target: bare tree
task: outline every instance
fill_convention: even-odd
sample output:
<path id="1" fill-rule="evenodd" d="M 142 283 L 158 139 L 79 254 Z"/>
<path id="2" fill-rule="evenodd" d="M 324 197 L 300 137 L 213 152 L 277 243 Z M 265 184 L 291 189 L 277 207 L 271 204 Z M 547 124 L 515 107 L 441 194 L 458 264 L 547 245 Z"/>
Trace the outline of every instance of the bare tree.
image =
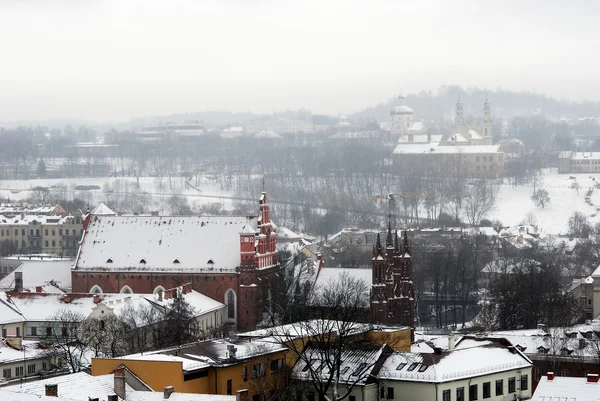
<path id="1" fill-rule="evenodd" d="M 78 372 L 86 367 L 86 355 L 89 351 L 88 343 L 92 339 L 86 336 L 90 335 L 93 337 L 97 334 L 81 330 L 81 326 L 85 319 L 85 315 L 66 309 L 59 309 L 49 320 L 51 323 L 46 324 L 46 335 L 43 339 L 51 346 L 48 350 L 48 354 L 57 360 L 64 360 L 69 368 L 73 372 Z"/>
<path id="2" fill-rule="evenodd" d="M 318 400 L 337 401 L 346 398 L 357 383 L 363 381 L 370 373 L 377 359 L 365 360 L 363 365 L 349 373 L 343 370 L 343 365 L 353 348 L 357 346 L 361 339 L 360 335 L 369 326 L 355 321 L 364 313 L 368 306 L 368 288 L 365 282 L 343 274 L 338 280 L 334 280 L 315 292 L 308 309 L 311 319 L 283 326 L 280 332 L 274 330 L 275 338 L 290 348 L 292 358 L 297 358 L 295 370 L 301 370 L 299 374 L 318 396 Z"/>
<path id="3" fill-rule="evenodd" d="M 498 188 L 498 186 L 489 180 L 480 179 L 475 182 L 467 188 L 464 203 L 464 210 L 469 224 L 473 226 L 479 224 L 483 217 L 491 210 L 494 205 Z"/>
<path id="4" fill-rule="evenodd" d="M 544 209 L 546 205 L 550 203 L 550 198 L 548 192 L 544 189 L 540 189 L 535 192 L 534 193 L 531 198 L 535 205 Z"/>

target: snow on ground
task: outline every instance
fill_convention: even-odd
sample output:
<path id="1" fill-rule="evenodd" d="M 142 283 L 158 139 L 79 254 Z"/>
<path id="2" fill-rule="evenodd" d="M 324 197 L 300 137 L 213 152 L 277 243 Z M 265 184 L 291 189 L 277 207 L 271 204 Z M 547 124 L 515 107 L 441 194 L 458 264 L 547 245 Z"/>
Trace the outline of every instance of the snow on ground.
<path id="1" fill-rule="evenodd" d="M 56 186 L 66 186 L 66 198 L 79 197 L 90 201 L 90 204 L 95 204 L 106 200 L 103 191 L 107 186 L 116 191 L 122 192 L 127 191 L 132 192 L 137 183 L 137 177 L 106 177 L 104 178 L 71 178 L 16 180 L 4 180 L 0 182 L 0 197 L 8 198 L 12 201 L 20 201 L 26 199 L 32 194 L 31 189 L 38 186 L 49 188 Z M 140 190 L 148 193 L 156 198 L 167 198 L 174 194 L 179 194 L 187 196 L 190 203 L 221 203 L 226 209 L 231 207 L 232 201 L 225 198 L 235 196 L 235 191 L 222 189 L 219 183 L 204 177 L 200 178 L 196 187 L 196 180 L 192 179 L 190 183 L 193 187 L 187 185 L 183 177 L 139 177 Z M 101 188 L 97 190 L 74 190 L 76 185 L 96 185 Z M 59 194 L 61 189 L 55 189 Z"/>
<path id="2" fill-rule="evenodd" d="M 600 212 L 596 209 L 600 207 L 600 189 L 595 189 L 590 198 L 590 203 L 585 202 L 588 189 L 593 188 L 596 182 L 600 183 L 600 174 L 583 173 L 579 174 L 558 174 L 556 169 L 547 169 L 542 171 L 541 182 L 537 188 L 548 190 L 551 203 L 544 208 L 537 207 L 531 199 L 533 192 L 533 187 L 531 183 L 515 187 L 507 183 L 508 179 L 501 185 L 498 193 L 495 206 L 487 217 L 493 220 L 499 220 L 505 225 L 516 225 L 526 220 L 530 213 L 535 216 L 535 221 L 529 223 L 537 224 L 542 234 L 566 234 L 568 230 L 568 220 L 572 213 L 576 211 L 582 212 L 593 224 L 600 222 Z M 579 186 L 579 194 L 570 186 L 576 181 Z"/>

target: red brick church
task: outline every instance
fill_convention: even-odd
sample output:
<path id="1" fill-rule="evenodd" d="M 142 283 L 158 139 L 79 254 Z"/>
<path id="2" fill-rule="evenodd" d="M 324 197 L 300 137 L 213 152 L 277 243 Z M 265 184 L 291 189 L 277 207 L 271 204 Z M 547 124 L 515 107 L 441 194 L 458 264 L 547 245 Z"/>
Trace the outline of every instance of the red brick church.
<path id="1" fill-rule="evenodd" d="M 391 225 L 388 229 L 385 247 L 381 244 L 381 240 L 378 233 L 376 244 L 373 248 L 371 298 L 371 322 L 386 325 L 399 325 L 411 327 L 414 337 L 415 317 L 415 309 L 414 288 L 412 278 L 412 251 L 405 231 L 402 243 L 399 239 L 397 231 L 392 235 Z"/>
<path id="2" fill-rule="evenodd" d="M 279 266 L 276 249 L 276 226 L 271 222 L 267 194 L 262 192 L 259 202 L 259 216 L 97 216 L 88 214 L 84 222 L 84 233 L 81 244 L 72 272 L 72 292 L 111 293 L 155 293 L 190 282 L 195 290 L 227 305 L 227 320 L 238 325 L 238 330 L 252 330 L 261 321 L 270 290 L 278 285 Z"/>

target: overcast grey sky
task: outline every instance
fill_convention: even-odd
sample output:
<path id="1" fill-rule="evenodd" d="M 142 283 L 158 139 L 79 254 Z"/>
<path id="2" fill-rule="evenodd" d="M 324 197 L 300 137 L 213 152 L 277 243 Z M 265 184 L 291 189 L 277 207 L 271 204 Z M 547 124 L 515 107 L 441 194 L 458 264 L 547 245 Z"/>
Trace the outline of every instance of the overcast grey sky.
<path id="1" fill-rule="evenodd" d="M 97 121 L 120 121 L 139 116 L 220 109 L 261 112 L 304 107 L 318 113 L 348 113 L 388 99 L 403 89 L 405 93 L 437 88 L 444 84 L 536 91 L 577 100 L 600 100 L 599 33 L 600 1 L 549 1 L 415 0 L 411 1 L 347 0 L 280 0 L 164 0 L 0 0 L 0 120 L 75 118 Z"/>

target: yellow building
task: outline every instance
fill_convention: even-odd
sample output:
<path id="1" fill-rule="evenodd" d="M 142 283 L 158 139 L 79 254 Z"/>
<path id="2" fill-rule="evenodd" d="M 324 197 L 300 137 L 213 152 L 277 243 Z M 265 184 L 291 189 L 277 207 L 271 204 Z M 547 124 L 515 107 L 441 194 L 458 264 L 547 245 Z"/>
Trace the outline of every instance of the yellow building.
<path id="1" fill-rule="evenodd" d="M 57 215 L 18 215 L 11 217 L 0 215 L 0 253 L 7 254 L 15 254 L 44 253 L 62 256 L 76 256 L 83 230 L 81 213 L 67 216 Z"/>
<path id="2" fill-rule="evenodd" d="M 131 355 L 119 358 L 93 358 L 92 363 L 92 375 L 96 376 L 110 373 L 120 367 L 125 367 L 156 391 L 161 391 L 167 386 L 173 386 L 176 392 L 227 395 L 234 395 L 240 390 L 247 390 L 250 400 L 255 396 L 264 396 L 268 398 L 282 389 L 286 383 L 286 360 L 287 348 L 269 341 L 255 340 L 243 340 L 232 342 L 224 340 L 209 340 L 179 347 L 148 353 Z"/>

